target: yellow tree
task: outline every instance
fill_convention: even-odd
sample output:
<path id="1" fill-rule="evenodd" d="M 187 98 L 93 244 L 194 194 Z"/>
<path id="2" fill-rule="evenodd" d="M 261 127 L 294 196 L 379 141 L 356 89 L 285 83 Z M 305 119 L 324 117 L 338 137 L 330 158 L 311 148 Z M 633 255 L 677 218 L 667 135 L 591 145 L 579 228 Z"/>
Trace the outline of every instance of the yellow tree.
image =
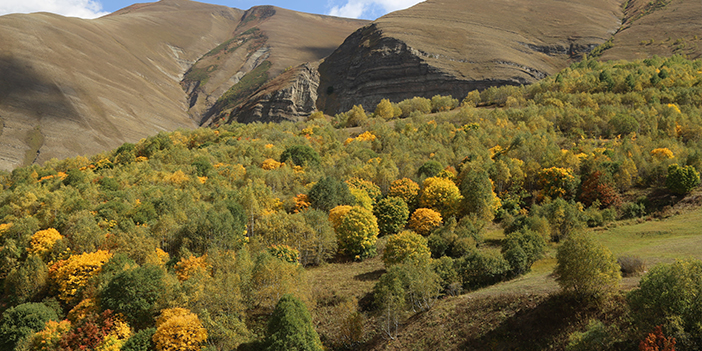
<path id="1" fill-rule="evenodd" d="M 463 198 L 460 191 L 453 181 L 449 179 L 440 177 L 430 177 L 424 181 L 422 190 L 419 201 L 420 206 L 433 209 L 441 213 L 443 218 L 448 218 L 456 214 Z"/>
<path id="2" fill-rule="evenodd" d="M 174 308 L 163 310 L 157 320 L 157 329 L 152 339 L 154 342 L 158 351 L 199 351 L 203 342 L 207 339 L 207 332 L 197 315 L 184 308 Z"/>
<path id="3" fill-rule="evenodd" d="M 420 208 L 413 212 L 409 220 L 408 225 L 410 228 L 419 234 L 426 236 L 430 234 L 433 230 L 439 227 L 442 223 L 442 217 L 440 213 L 431 209 L 425 208 Z"/>
<path id="4" fill-rule="evenodd" d="M 87 284 L 90 278 L 100 273 L 102 267 L 113 255 L 106 250 L 100 250 L 92 253 L 86 253 L 72 256 L 65 260 L 59 261 L 50 267 L 49 275 L 50 279 L 58 285 L 60 300 L 71 303 L 80 297 L 81 291 Z"/>
<path id="5" fill-rule="evenodd" d="M 427 245 L 427 239 L 417 233 L 410 231 L 404 231 L 389 237 L 382 258 L 386 267 L 390 267 L 391 265 L 401 263 L 408 259 L 412 260 L 415 262 L 429 263 L 431 256 L 431 252 Z"/>

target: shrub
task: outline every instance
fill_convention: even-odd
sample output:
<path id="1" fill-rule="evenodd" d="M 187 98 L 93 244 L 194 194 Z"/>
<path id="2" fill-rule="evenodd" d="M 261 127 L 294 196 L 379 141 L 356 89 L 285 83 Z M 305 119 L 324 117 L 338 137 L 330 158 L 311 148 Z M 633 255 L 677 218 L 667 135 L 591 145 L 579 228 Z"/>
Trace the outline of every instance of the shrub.
<path id="1" fill-rule="evenodd" d="M 681 167 L 677 164 L 673 164 L 668 167 L 668 175 L 666 179 L 666 187 L 673 193 L 681 195 L 687 194 L 700 184 L 700 176 L 693 166 L 687 166 Z"/>
<path id="2" fill-rule="evenodd" d="M 156 329 L 154 328 L 146 328 L 148 329 L 143 329 L 132 335 L 124 344 L 120 350 L 123 351 L 150 351 L 155 349 L 155 346 L 152 340 L 154 333 L 155 335 Z"/>
<path id="3" fill-rule="evenodd" d="M 645 262 L 639 257 L 631 256 L 622 256 L 617 259 L 617 263 L 620 265 L 622 274 L 625 277 L 633 276 L 641 274 L 645 272 L 646 268 Z"/>
<path id="4" fill-rule="evenodd" d="M 508 275 L 511 269 L 510 265 L 498 251 L 482 251 L 474 250 L 463 257 L 455 261 L 456 268 L 462 280 L 463 287 L 467 289 L 475 289 L 497 283 L 505 279 Z"/>
<path id="5" fill-rule="evenodd" d="M 589 236 L 585 234 L 573 234 L 568 237 L 557 250 L 557 264 L 554 270 L 554 274 L 563 291 L 574 293 L 577 297 L 587 299 L 604 297 L 616 290 L 621 279 L 620 268 L 611 252 L 603 246 L 597 243 Z"/>
<path id="6" fill-rule="evenodd" d="M 407 204 L 401 198 L 393 197 L 388 197 L 379 201 L 374 208 L 374 213 L 377 219 L 380 235 L 389 235 L 398 233 L 407 223 L 409 216 L 409 210 Z"/>
<path id="7" fill-rule="evenodd" d="M 432 112 L 443 112 L 452 110 L 458 107 L 458 99 L 454 99 L 452 96 L 448 96 L 434 95 L 431 100 L 431 106 Z"/>
<path id="8" fill-rule="evenodd" d="M 375 255 L 377 236 L 379 232 L 376 218 L 371 211 L 354 205 L 343 218 L 337 230 L 337 238 L 339 250 L 344 254 L 354 257 L 356 259 L 364 259 Z"/>
<path id="9" fill-rule="evenodd" d="M 309 351 L 322 350 L 322 345 L 319 336 L 315 330 L 311 317 L 304 303 L 290 294 L 285 294 L 278 302 L 268 322 L 267 331 L 267 335 L 264 343 L 266 351 L 283 351 L 292 350 Z"/>
<path id="10" fill-rule="evenodd" d="M 428 263 L 430 259 L 431 253 L 427 245 L 427 239 L 411 231 L 404 231 L 389 237 L 383 254 L 382 259 L 386 267 L 389 267 L 395 264 L 401 263 L 409 259 L 409 260 Z"/>
<path id="11" fill-rule="evenodd" d="M 386 120 L 389 120 L 395 117 L 394 112 L 394 108 L 391 102 L 387 99 L 382 99 L 378 104 L 375 110 L 375 115 Z"/>
<path id="12" fill-rule="evenodd" d="M 418 97 L 413 97 L 415 98 L 405 100 L 397 104 L 402 112 L 401 117 L 405 118 L 410 116 L 413 112 L 417 112 L 421 114 L 427 114 L 431 113 L 431 102 L 429 99 Z"/>
<path id="13" fill-rule="evenodd" d="M 347 118 L 347 122 L 346 126 L 349 127 L 361 126 L 366 122 L 368 118 L 366 113 L 361 105 L 355 105 L 352 109 L 346 112 Z"/>
<path id="14" fill-rule="evenodd" d="M 442 218 L 440 213 L 431 209 L 425 208 L 419 208 L 413 212 L 409 220 L 408 224 L 409 228 L 410 228 L 419 234 L 426 236 L 430 234 L 433 230 L 440 226 L 442 222 Z"/>
<path id="15" fill-rule="evenodd" d="M 646 207 L 643 203 L 627 202 L 619 208 L 621 218 L 626 219 L 637 218 L 645 216 L 646 212 Z"/>
<path id="16" fill-rule="evenodd" d="M 645 339 L 640 342 L 639 347 L 639 351 L 675 351 L 676 340 L 672 337 L 666 337 L 663 333 L 661 326 L 657 326 L 652 332 L 647 335 Z"/>
<path id="17" fill-rule="evenodd" d="M 480 93 L 478 90 L 474 90 L 470 92 L 469 92 L 466 97 L 462 100 L 461 106 L 474 107 L 478 106 L 476 105 L 481 102 L 481 98 Z"/>

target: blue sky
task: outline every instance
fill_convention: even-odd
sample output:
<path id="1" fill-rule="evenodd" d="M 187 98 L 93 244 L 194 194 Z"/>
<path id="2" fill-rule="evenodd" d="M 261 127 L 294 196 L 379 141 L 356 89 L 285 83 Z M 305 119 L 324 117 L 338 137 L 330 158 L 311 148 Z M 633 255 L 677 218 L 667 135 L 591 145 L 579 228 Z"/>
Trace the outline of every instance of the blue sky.
<path id="1" fill-rule="evenodd" d="M 389 12 L 406 8 L 422 1 L 420 0 L 307 0 L 303 1 L 287 0 L 200 0 L 200 1 L 242 9 L 246 9 L 258 5 L 273 5 L 293 10 L 305 12 L 331 15 L 354 18 L 375 19 Z M 140 0 L 0 0 L 0 15 L 12 13 L 51 12 L 67 16 L 87 18 L 94 18 L 117 10 L 137 2 L 152 2 Z"/>

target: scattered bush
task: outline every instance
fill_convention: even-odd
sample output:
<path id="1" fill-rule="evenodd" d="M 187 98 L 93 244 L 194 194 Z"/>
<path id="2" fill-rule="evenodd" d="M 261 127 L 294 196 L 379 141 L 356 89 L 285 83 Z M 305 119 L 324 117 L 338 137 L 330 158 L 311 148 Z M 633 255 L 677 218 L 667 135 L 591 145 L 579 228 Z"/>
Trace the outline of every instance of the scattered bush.
<path id="1" fill-rule="evenodd" d="M 410 260 L 420 262 L 428 263 L 430 260 L 431 253 L 427 245 L 427 240 L 422 236 L 411 231 L 404 231 L 400 233 L 393 235 L 388 238 L 382 258 L 385 265 L 387 267 Z"/>
<path id="2" fill-rule="evenodd" d="M 620 268 L 611 252 L 603 246 L 597 243 L 589 236 L 585 234 L 573 234 L 568 237 L 557 250 L 557 263 L 554 274 L 563 291 L 574 293 L 576 297 L 584 299 L 597 299 L 605 297 L 617 290 L 621 277 Z"/>

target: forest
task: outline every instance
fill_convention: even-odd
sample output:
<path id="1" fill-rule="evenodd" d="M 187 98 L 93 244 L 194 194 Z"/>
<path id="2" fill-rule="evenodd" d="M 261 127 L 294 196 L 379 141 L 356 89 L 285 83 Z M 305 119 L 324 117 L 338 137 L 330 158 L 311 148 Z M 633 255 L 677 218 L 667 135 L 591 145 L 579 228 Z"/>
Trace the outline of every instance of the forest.
<path id="1" fill-rule="evenodd" d="M 394 102 L 384 100 L 371 112 L 360 106 L 332 117 L 315 112 L 306 122 L 273 124 L 232 124 L 160 134 L 97 155 L 50 161 L 0 174 L 0 349 L 11 350 L 338 350 L 367 348 L 371 340 L 396 338 L 408 318 L 432 309 L 440 301 L 522 276 L 553 247 L 557 249 L 555 275 L 565 303 L 591 306 L 626 305 L 625 316 L 615 321 L 596 321 L 565 344 L 524 347 L 582 350 L 693 350 L 702 348 L 702 262 L 690 259 L 652 267 L 644 274 L 635 259 L 622 262 L 590 235 L 591 231 L 620 221 L 655 220 L 675 204 L 697 192 L 702 168 L 702 61 L 675 56 L 634 61 L 601 62 L 586 58 L 555 75 L 528 86 L 495 87 L 463 97 L 438 96 Z M 339 262 L 352 266 L 380 256 L 384 270 L 363 300 L 320 292 L 308 279 L 310 270 Z M 643 274 L 637 288 L 623 292 L 618 288 L 623 274 Z M 505 237 L 497 243 L 484 239 L 488 231 L 502 231 Z"/>

